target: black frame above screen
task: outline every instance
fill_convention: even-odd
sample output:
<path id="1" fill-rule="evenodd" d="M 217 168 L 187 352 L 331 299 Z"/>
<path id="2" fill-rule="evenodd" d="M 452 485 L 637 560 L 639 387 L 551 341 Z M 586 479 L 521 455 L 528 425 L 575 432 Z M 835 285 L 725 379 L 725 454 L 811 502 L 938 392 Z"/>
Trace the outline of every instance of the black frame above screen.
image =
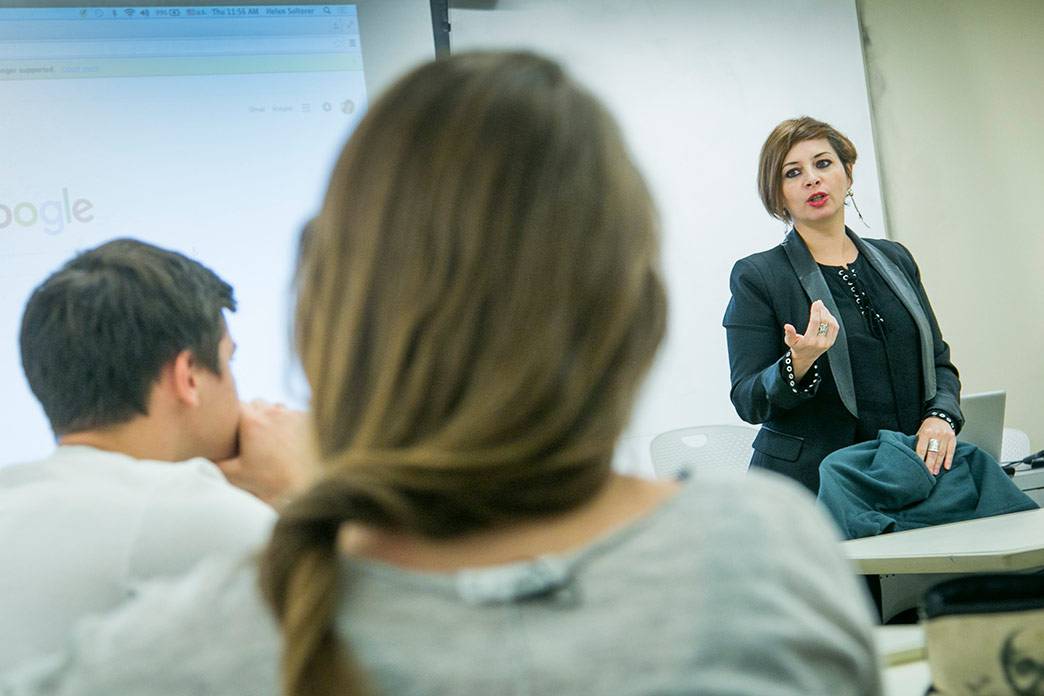
<path id="1" fill-rule="evenodd" d="M 446 57 L 450 54 L 450 41 L 449 0 L 430 0 L 430 6 L 436 57 L 440 59 Z"/>

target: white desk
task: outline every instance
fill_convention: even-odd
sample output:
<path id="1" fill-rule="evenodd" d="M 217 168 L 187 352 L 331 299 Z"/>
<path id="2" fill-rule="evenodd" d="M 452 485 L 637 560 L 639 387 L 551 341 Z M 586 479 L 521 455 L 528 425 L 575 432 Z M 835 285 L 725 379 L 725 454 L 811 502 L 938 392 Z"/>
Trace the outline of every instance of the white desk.
<path id="1" fill-rule="evenodd" d="M 939 582 L 964 574 L 988 572 L 1017 572 L 1044 568 L 1044 509 L 1034 510 L 870 537 L 844 542 L 841 547 L 862 575 L 880 575 L 882 621 L 888 621 L 901 612 L 917 606 L 925 591 Z"/>
<path id="2" fill-rule="evenodd" d="M 931 682 L 931 678 L 929 666 L 926 660 L 921 660 L 900 665 L 887 667 L 883 672 L 884 692 L 885 696 L 924 696 Z"/>
<path id="3" fill-rule="evenodd" d="M 1044 567 L 1044 509 L 1034 510 L 911 530 L 843 542 L 842 548 L 862 574 L 915 574 L 997 572 L 1011 572 Z"/>
<path id="4" fill-rule="evenodd" d="M 876 627 L 874 634 L 874 639 L 884 667 L 883 674 L 884 692 L 885 696 L 923 696 L 931 682 L 929 667 L 924 654 L 925 638 L 921 625 Z"/>
<path id="5" fill-rule="evenodd" d="M 890 667 L 924 660 L 926 655 L 925 650 L 925 635 L 921 623 L 912 625 L 886 626 L 878 626 L 874 628 L 874 643 L 885 667 Z"/>

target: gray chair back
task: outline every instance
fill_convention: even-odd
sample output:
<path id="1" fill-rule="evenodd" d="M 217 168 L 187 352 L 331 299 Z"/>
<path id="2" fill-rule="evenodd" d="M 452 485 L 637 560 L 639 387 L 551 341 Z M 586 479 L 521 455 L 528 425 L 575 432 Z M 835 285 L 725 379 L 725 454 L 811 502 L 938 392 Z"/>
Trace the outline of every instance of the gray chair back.
<path id="1" fill-rule="evenodd" d="M 652 462 L 657 478 L 676 479 L 696 468 L 726 470 L 745 472 L 751 458 L 753 441 L 758 431 L 756 427 L 741 425 L 709 425 L 682 428 L 661 433 L 654 438 L 650 446 Z"/>
<path id="2" fill-rule="evenodd" d="M 1004 462 L 1008 462 L 1020 460 L 1028 456 L 1032 451 L 1030 441 L 1028 434 L 1019 429 L 1011 427 L 1004 427 L 1002 435 L 1001 453 L 999 461 Z"/>

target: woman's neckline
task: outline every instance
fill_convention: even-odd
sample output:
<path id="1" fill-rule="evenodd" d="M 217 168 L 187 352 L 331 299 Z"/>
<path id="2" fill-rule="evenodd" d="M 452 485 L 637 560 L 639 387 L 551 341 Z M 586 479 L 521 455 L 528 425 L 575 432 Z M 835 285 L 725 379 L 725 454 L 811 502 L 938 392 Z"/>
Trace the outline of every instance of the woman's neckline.
<path id="1" fill-rule="evenodd" d="M 807 230 L 803 231 L 795 226 L 792 231 L 801 239 L 812 258 L 818 265 L 834 268 L 849 266 L 857 260 L 860 254 L 859 248 L 847 227 L 843 227 L 839 234 L 831 234 L 817 233 Z M 825 263 L 817 257 L 817 252 L 821 254 L 827 253 L 832 257 L 838 253 L 842 256 L 842 264 Z M 852 255 L 850 260 L 844 260 L 848 255 Z"/>
<path id="2" fill-rule="evenodd" d="M 860 261 L 861 255 L 856 248 L 856 254 L 854 258 L 846 263 L 837 265 L 824 263 L 817 261 L 817 265 L 823 268 L 832 269 L 848 269 Z"/>
<path id="3" fill-rule="evenodd" d="M 546 555 L 569 555 L 580 551 L 658 514 L 677 498 L 681 488 L 679 483 L 643 480 L 613 474 L 611 485 L 589 505 L 557 518 L 548 518 L 501 531 L 492 531 L 445 542 L 434 542 L 407 535 L 402 536 L 357 528 L 342 528 L 339 544 L 341 553 L 360 560 L 390 565 L 404 571 L 427 573 L 450 573 L 466 568 L 494 567 L 519 562 Z"/>

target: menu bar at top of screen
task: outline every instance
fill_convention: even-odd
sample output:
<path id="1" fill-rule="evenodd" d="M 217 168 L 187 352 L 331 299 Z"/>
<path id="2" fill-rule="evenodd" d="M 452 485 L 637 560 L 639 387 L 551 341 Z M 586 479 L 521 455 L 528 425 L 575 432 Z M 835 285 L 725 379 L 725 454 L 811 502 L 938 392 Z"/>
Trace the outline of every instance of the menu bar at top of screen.
<path id="1" fill-rule="evenodd" d="M 0 18 L 7 20 L 149 20 L 194 18 L 199 19 L 232 19 L 311 18 L 329 16 L 348 17 L 357 15 L 355 5 L 335 5 L 331 5 L 219 6 L 155 6 L 31 8 L 0 8 Z"/>
<path id="2" fill-rule="evenodd" d="M 355 5 L 299 5 L 295 6 L 257 6 L 82 8 L 0 10 L 0 61 L 0 81 L 116 77 L 205 75 L 289 72 L 361 71 L 363 65 Z M 36 15 L 12 19 L 12 12 Z"/>

